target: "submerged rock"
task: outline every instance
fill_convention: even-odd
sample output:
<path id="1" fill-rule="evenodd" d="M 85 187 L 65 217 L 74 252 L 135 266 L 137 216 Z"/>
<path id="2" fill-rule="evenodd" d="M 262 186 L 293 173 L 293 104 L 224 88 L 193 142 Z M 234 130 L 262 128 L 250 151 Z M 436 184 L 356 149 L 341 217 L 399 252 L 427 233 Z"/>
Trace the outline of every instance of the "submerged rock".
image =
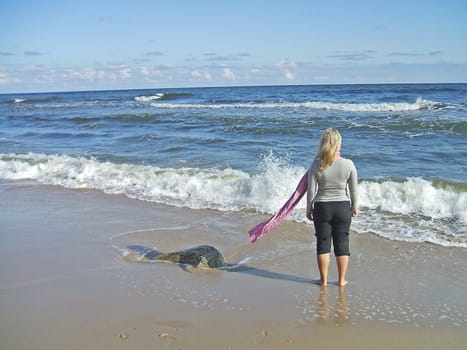
<path id="1" fill-rule="evenodd" d="M 158 261 L 165 262 L 171 262 L 179 264 L 190 265 L 195 267 L 210 268 L 219 268 L 225 266 L 224 256 L 214 247 L 207 245 L 198 246 L 179 251 L 164 254 L 160 252 L 146 248 L 141 251 L 137 260 L 140 261 L 154 262 Z"/>

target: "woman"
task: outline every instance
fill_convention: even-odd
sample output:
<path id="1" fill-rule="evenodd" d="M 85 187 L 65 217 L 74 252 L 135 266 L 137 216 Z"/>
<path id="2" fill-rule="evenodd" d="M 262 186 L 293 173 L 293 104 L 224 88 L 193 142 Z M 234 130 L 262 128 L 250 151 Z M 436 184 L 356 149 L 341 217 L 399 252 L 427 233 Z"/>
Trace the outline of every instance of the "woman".
<path id="1" fill-rule="evenodd" d="M 357 171 L 352 161 L 340 157 L 341 143 L 341 136 L 336 129 L 328 128 L 321 139 L 318 152 L 312 164 L 308 173 L 307 204 L 307 218 L 313 220 L 317 239 L 317 261 L 320 274 L 320 284 L 325 287 L 328 282 L 328 270 L 330 261 L 331 239 L 333 244 L 338 270 L 338 286 L 344 286 L 348 283 L 345 278 L 349 261 L 349 233 L 351 218 L 358 215 Z"/>

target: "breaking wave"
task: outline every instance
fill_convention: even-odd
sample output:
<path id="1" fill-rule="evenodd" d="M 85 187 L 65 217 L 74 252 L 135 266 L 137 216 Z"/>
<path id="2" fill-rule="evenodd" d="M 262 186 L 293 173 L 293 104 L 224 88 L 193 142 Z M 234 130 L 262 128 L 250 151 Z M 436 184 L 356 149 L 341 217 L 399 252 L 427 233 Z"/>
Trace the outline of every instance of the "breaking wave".
<path id="1" fill-rule="evenodd" d="M 135 199 L 195 209 L 214 209 L 224 211 L 253 210 L 260 213 L 273 214 L 288 198 L 306 169 L 289 165 L 282 160 L 270 155 L 265 157 L 257 174 L 250 174 L 236 169 L 166 168 L 151 166 L 101 162 L 89 157 L 73 157 L 65 155 L 30 154 L 0 154 L 0 180 L 31 180 L 43 184 L 55 185 L 75 189 L 85 188 L 97 190 L 112 194 L 122 194 Z M 362 214 L 354 221 L 353 228 L 358 231 L 371 232 L 392 239 L 408 241 L 426 241 L 441 245 L 467 247 L 467 185 L 462 183 L 449 183 L 441 180 L 431 181 L 420 178 L 409 178 L 404 180 L 361 181 L 359 185 Z M 289 219 L 305 222 L 305 202 L 303 199 Z"/>
<path id="2" fill-rule="evenodd" d="M 146 95 L 138 96 L 134 97 L 134 100 L 138 102 L 144 103 L 149 102 L 160 100 L 172 100 L 180 98 L 185 97 L 191 96 L 193 94 L 180 92 L 178 93 L 155 93 L 150 95 Z"/>
<path id="3" fill-rule="evenodd" d="M 436 109 L 448 106 L 442 103 L 419 98 L 413 103 L 353 103 L 315 102 L 276 102 L 254 103 L 240 103 L 218 104 L 200 104 L 178 103 L 151 103 L 150 105 L 155 108 L 168 109 L 222 109 L 231 108 L 268 109 L 311 109 L 332 110 L 352 112 L 395 112 L 412 111 L 428 109 Z"/>

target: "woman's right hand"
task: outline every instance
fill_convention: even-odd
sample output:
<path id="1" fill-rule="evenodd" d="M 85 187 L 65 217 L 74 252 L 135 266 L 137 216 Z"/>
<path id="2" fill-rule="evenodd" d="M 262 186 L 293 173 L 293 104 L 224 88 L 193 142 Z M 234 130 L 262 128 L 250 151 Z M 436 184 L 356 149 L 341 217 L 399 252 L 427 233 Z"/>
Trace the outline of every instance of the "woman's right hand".
<path id="1" fill-rule="evenodd" d="M 359 214 L 357 210 L 352 210 L 352 217 L 355 217 L 359 215 L 357 214 Z"/>

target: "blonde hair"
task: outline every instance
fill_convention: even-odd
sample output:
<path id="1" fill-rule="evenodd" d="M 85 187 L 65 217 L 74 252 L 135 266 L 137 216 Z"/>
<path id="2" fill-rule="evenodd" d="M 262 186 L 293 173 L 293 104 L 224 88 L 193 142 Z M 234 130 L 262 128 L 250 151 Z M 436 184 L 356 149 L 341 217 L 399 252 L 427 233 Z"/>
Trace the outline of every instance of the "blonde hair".
<path id="1" fill-rule="evenodd" d="M 325 131 L 320 141 L 317 157 L 319 158 L 319 169 L 323 170 L 330 166 L 333 162 L 337 153 L 341 147 L 341 135 L 336 129 L 332 128 L 325 129 Z"/>

